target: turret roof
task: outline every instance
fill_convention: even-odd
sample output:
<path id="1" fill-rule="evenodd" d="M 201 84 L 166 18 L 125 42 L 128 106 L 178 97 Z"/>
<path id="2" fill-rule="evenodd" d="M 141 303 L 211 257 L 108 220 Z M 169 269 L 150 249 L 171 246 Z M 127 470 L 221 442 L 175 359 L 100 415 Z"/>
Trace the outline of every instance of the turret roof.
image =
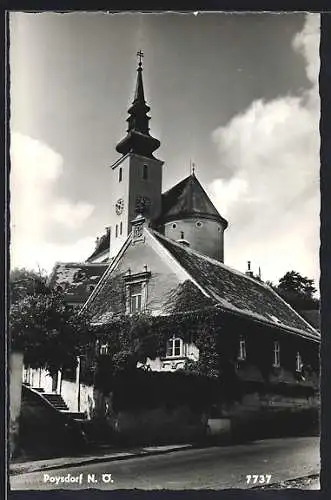
<path id="1" fill-rule="evenodd" d="M 209 197 L 194 174 L 191 174 L 170 189 L 162 195 L 162 210 L 160 223 L 175 219 L 179 217 L 188 218 L 196 216 L 216 219 L 222 223 L 226 228 L 228 223 L 219 213 L 211 201 Z"/>

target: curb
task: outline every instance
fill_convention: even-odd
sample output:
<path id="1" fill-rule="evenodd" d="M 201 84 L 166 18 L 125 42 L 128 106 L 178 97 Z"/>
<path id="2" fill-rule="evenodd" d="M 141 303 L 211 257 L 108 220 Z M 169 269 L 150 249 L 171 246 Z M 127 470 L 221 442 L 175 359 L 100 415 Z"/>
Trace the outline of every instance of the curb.
<path id="1" fill-rule="evenodd" d="M 189 444 L 187 445 L 180 445 L 163 449 L 157 449 L 153 450 L 144 449 L 134 452 L 125 452 L 125 451 L 103 456 L 91 458 L 77 457 L 77 460 L 60 464 L 47 465 L 47 464 L 34 467 L 33 465 L 27 466 L 24 469 L 24 463 L 22 463 L 22 468 L 13 468 L 9 467 L 9 472 L 11 476 L 35 472 L 39 472 L 49 470 L 54 470 L 69 467 L 75 467 L 113 461 L 124 460 L 133 458 L 150 456 L 155 455 L 160 455 L 177 451 L 192 449 L 194 445 Z"/>

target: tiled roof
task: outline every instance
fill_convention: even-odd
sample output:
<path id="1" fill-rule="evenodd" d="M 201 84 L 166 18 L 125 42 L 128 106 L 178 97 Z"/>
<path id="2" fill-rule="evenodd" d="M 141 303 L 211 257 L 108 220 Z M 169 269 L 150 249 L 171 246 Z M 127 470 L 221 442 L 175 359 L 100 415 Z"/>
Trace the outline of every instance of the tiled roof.
<path id="1" fill-rule="evenodd" d="M 106 233 L 101 236 L 99 240 L 93 253 L 88 257 L 87 262 L 95 258 L 99 255 L 100 255 L 109 249 L 110 245 L 110 231 L 107 231 Z"/>
<path id="2" fill-rule="evenodd" d="M 320 339 L 319 333 L 311 326 L 268 286 L 213 259 L 202 255 L 191 249 L 183 246 L 163 236 L 154 230 L 154 235 L 158 240 L 210 297 L 214 298 L 222 309 L 243 315 L 279 328 L 289 329 L 311 338 Z"/>
<path id="3" fill-rule="evenodd" d="M 108 266 L 107 264 L 96 264 L 74 263 L 57 263 L 54 267 L 50 279 L 50 285 L 56 288 L 61 287 L 65 292 L 67 302 L 74 303 L 84 303 L 92 291 L 92 287 L 96 286 Z"/>
<path id="4" fill-rule="evenodd" d="M 177 184 L 162 195 L 162 211 L 160 219 L 160 223 L 180 217 L 203 216 L 213 218 L 222 222 L 226 227 L 228 224 L 224 217 L 223 219 L 209 198 L 207 194 L 194 174 L 192 174 Z"/>

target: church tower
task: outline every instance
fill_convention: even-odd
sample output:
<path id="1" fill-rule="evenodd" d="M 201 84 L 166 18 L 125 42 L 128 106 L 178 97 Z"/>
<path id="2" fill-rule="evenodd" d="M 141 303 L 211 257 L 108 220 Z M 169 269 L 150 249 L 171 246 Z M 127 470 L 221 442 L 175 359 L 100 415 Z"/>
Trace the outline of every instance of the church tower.
<path id="1" fill-rule="evenodd" d="M 111 166 L 112 174 L 110 226 L 110 258 L 115 256 L 131 231 L 131 221 L 140 213 L 152 222 L 158 218 L 161 212 L 162 174 L 163 162 L 152 155 L 160 146 L 160 141 L 151 136 L 149 130 L 149 115 L 150 108 L 145 101 L 142 73 L 142 60 L 143 54 L 140 50 L 137 54 L 139 60 L 138 64 L 136 85 L 133 103 L 129 109 L 127 135 L 117 144 L 116 149 L 122 156 Z"/>
<path id="2" fill-rule="evenodd" d="M 221 216 L 198 180 L 193 170 L 191 175 L 181 181 L 162 195 L 162 213 L 158 223 L 159 229 L 163 228 L 163 232 L 165 236 L 188 246 L 202 254 L 208 256 L 221 262 L 224 262 L 224 232 L 228 226 L 228 221 Z"/>

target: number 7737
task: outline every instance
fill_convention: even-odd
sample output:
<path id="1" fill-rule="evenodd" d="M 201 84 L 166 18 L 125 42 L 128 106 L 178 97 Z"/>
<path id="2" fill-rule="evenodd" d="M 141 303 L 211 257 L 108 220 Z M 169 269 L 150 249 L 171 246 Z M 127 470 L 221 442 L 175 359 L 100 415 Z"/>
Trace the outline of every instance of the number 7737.
<path id="1" fill-rule="evenodd" d="M 270 475 L 272 474 L 266 474 L 258 475 L 252 474 L 254 475 L 246 475 L 246 483 L 248 484 L 252 483 L 253 484 L 269 484 L 272 476 Z"/>

